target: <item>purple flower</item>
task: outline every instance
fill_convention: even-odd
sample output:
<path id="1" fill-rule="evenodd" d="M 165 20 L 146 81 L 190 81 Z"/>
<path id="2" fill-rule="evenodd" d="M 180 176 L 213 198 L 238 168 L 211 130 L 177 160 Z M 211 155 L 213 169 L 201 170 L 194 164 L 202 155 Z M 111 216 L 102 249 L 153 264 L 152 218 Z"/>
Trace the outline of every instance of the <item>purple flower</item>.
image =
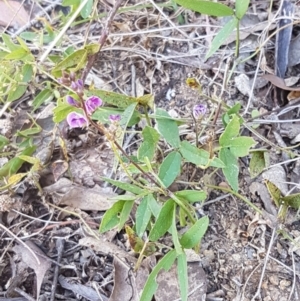
<path id="1" fill-rule="evenodd" d="M 83 83 L 82 79 L 78 79 L 77 81 L 72 81 L 71 83 L 71 87 L 73 90 L 78 92 L 79 91 L 83 91 L 84 86 Z"/>
<path id="2" fill-rule="evenodd" d="M 71 82 L 71 87 L 73 90 L 77 90 L 77 83 L 74 81 Z"/>
<path id="3" fill-rule="evenodd" d="M 198 104 L 193 107 L 193 115 L 195 119 L 199 119 L 201 118 L 205 115 L 206 111 L 207 110 L 205 105 L 199 104 Z"/>
<path id="4" fill-rule="evenodd" d="M 114 116 L 113 114 L 109 116 L 109 119 L 111 123 L 115 123 L 121 120 L 121 116 L 119 114 L 115 115 Z"/>
<path id="5" fill-rule="evenodd" d="M 99 97 L 95 96 L 91 96 L 85 101 L 85 105 L 87 113 L 90 115 L 99 107 L 102 106 L 103 102 L 102 101 Z"/>
<path id="6" fill-rule="evenodd" d="M 78 79 L 77 82 L 78 89 L 83 90 L 84 86 L 82 79 Z"/>
<path id="7" fill-rule="evenodd" d="M 82 127 L 88 124 L 87 118 L 81 114 L 80 114 L 76 112 L 70 112 L 67 117 L 67 121 L 69 125 L 71 128 Z"/>
<path id="8" fill-rule="evenodd" d="M 73 106 L 77 106 L 77 103 L 75 99 L 69 95 L 67 95 L 66 98 L 67 103 Z"/>

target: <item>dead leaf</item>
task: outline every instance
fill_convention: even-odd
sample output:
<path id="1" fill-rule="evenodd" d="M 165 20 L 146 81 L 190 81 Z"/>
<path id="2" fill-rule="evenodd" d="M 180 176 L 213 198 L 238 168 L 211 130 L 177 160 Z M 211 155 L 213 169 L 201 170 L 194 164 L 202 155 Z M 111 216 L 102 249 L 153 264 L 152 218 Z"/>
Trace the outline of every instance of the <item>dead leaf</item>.
<path id="1" fill-rule="evenodd" d="M 132 267 L 127 264 L 117 256 L 114 256 L 114 286 L 113 291 L 110 297 L 109 301 L 120 301 L 118 300 L 127 301 L 139 301 L 138 293 L 135 281 L 135 276 Z"/>
<path id="2" fill-rule="evenodd" d="M 263 179 L 267 180 L 271 182 L 281 191 L 282 195 L 287 195 L 288 191 L 287 179 L 286 178 L 286 173 L 284 169 L 281 165 L 277 165 L 272 167 L 271 168 L 264 172 L 262 174 Z"/>
<path id="3" fill-rule="evenodd" d="M 40 294 L 40 291 L 43 280 L 46 273 L 51 266 L 51 262 L 47 259 L 47 257 L 35 244 L 30 241 L 26 241 L 25 244 L 34 252 L 36 256 L 39 260 L 39 264 L 38 264 L 36 259 L 30 251 L 22 245 L 15 245 L 13 248 L 14 252 L 16 252 L 22 259 L 25 264 L 29 267 L 33 269 L 36 275 L 37 281 L 37 300 Z"/>
<path id="4" fill-rule="evenodd" d="M 67 171 L 69 166 L 67 161 L 61 160 L 57 160 L 51 164 L 51 167 L 55 182 Z"/>
<path id="5" fill-rule="evenodd" d="M 275 206 L 268 192 L 267 187 L 263 184 L 258 182 L 254 182 L 250 185 L 249 189 L 251 193 L 255 196 L 258 195 L 264 204 L 265 209 L 266 211 L 274 216 L 278 215 L 277 214 L 277 211 Z"/>
<path id="6" fill-rule="evenodd" d="M 287 99 L 290 101 L 294 100 L 300 97 L 300 91 L 292 91 L 287 95 Z"/>
<path id="7" fill-rule="evenodd" d="M 178 282 L 177 273 L 177 266 L 173 265 L 169 271 L 164 271 L 160 272 L 157 278 L 158 288 L 157 292 L 155 294 L 155 301 L 173 301 L 180 298 L 179 286 Z M 206 275 L 199 262 L 189 262 L 188 265 L 188 292 L 190 292 L 188 299 L 190 301 L 204 301 L 206 297 L 207 285 L 207 279 Z"/>
<path id="8" fill-rule="evenodd" d="M 300 91 L 300 87 L 288 87 L 285 83 L 284 79 L 281 78 L 275 75 L 271 74 L 266 74 L 262 76 L 262 77 L 269 81 L 275 86 L 284 90 L 291 91 Z"/>
<path id="9" fill-rule="evenodd" d="M 65 194 L 73 187 L 73 183 L 69 180 L 66 178 L 61 178 L 55 183 L 51 185 L 47 186 L 43 188 L 44 191 L 50 194 Z"/>
<path id="10" fill-rule="evenodd" d="M 69 279 L 61 275 L 59 275 L 58 280 L 61 286 L 66 289 L 70 290 L 75 294 L 81 295 L 82 296 L 88 300 L 93 301 L 101 301 L 99 300 L 107 301 L 108 299 L 106 296 L 100 293 L 100 297 L 98 294 L 95 290 L 90 287 L 81 284 L 75 283 L 70 279 L 70 281 L 67 280 Z"/>
<path id="11" fill-rule="evenodd" d="M 88 210 L 105 211 L 109 209 L 117 200 L 111 200 L 109 199 L 117 195 L 111 192 L 106 193 L 99 189 L 95 188 L 78 187 L 74 186 L 64 195 L 60 201 L 60 204 L 66 205 L 83 210 Z"/>
<path id="12" fill-rule="evenodd" d="M 121 259 L 125 259 L 129 262 L 135 264 L 137 260 L 136 258 L 132 256 L 127 252 L 116 245 L 106 240 L 102 237 L 100 236 L 97 240 L 93 237 L 85 237 L 79 240 L 79 245 L 81 245 L 92 248 L 95 251 L 103 253 L 109 255 L 115 255 L 121 258 Z"/>
<path id="13" fill-rule="evenodd" d="M 30 20 L 29 16 L 24 8 L 21 3 L 20 3 L 16 1 L 12 1 L 6 0 L 8 1 L 0 1 L 0 25 L 3 26 L 11 25 L 15 27 L 20 27 L 25 25 Z"/>

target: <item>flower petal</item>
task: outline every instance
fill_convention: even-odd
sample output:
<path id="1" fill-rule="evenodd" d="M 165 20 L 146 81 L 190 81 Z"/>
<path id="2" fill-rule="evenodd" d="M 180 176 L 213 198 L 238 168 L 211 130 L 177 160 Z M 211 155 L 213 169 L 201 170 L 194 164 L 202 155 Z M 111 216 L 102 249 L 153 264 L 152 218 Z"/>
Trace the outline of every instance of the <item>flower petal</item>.
<path id="1" fill-rule="evenodd" d="M 115 123 L 113 122 L 117 122 L 121 120 L 121 116 L 119 114 L 113 115 L 113 114 L 109 116 L 109 118 L 110 122 Z"/>
<path id="2" fill-rule="evenodd" d="M 71 128 L 83 127 L 83 126 L 87 125 L 88 122 L 86 117 L 83 115 L 76 112 L 70 112 L 67 117 L 67 121 L 68 123 Z"/>
<path id="3" fill-rule="evenodd" d="M 205 105 L 201 104 L 198 104 L 193 107 L 193 115 L 195 119 L 197 119 L 201 118 L 205 115 L 206 111 L 207 110 Z"/>
<path id="4" fill-rule="evenodd" d="M 73 106 L 77 106 L 77 103 L 74 98 L 69 95 L 67 95 L 66 98 L 67 103 L 68 103 Z"/>
<path id="5" fill-rule="evenodd" d="M 99 97 L 95 96 L 91 96 L 85 101 L 85 105 L 87 113 L 90 115 L 99 107 L 102 106 L 103 102 Z"/>

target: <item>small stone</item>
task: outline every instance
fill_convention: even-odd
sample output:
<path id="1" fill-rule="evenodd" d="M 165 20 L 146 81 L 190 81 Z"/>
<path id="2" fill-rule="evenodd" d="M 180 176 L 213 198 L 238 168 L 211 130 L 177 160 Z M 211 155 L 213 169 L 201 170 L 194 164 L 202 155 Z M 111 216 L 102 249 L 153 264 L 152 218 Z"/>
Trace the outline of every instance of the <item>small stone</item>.
<path id="1" fill-rule="evenodd" d="M 276 286 L 279 284 L 279 280 L 277 275 L 273 275 L 269 277 L 269 279 L 270 283 Z"/>
<path id="2" fill-rule="evenodd" d="M 11 211 L 9 210 L 13 207 L 14 201 L 8 194 L 2 194 L 4 195 L 0 195 L 0 212 L 6 212 Z"/>
<path id="3" fill-rule="evenodd" d="M 282 281 L 281 279 L 279 286 L 281 290 L 283 290 L 288 287 L 291 286 L 291 281 L 284 279 Z"/>

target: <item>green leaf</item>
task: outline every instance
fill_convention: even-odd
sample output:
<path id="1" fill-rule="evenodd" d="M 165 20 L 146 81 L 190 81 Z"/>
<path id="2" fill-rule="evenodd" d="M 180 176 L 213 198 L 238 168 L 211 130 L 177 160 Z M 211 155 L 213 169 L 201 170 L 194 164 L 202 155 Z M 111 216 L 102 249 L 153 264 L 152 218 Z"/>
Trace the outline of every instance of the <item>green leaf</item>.
<path id="1" fill-rule="evenodd" d="M 82 109 L 77 108 L 66 103 L 60 102 L 59 101 L 57 105 L 53 110 L 53 120 L 55 123 L 59 123 L 64 120 L 65 120 L 68 114 L 72 112 L 77 112 L 83 114 L 83 113 Z"/>
<path id="2" fill-rule="evenodd" d="M 224 168 L 225 166 L 225 165 L 222 161 L 222 160 L 216 157 L 215 156 L 209 164 L 209 166 L 219 168 Z"/>
<path id="3" fill-rule="evenodd" d="M 24 162 L 25 161 L 21 159 L 16 156 L 0 168 L 0 177 L 3 177 L 10 176 L 17 173 L 18 170 L 20 169 Z M 32 146 L 23 150 L 20 155 L 22 155 L 31 156 L 35 150 L 36 148 L 36 146 Z"/>
<path id="4" fill-rule="evenodd" d="M 227 181 L 234 191 L 238 191 L 238 182 L 239 168 L 237 158 L 231 153 L 230 149 L 226 148 L 222 148 L 220 151 L 219 156 L 220 158 L 224 163 L 226 167 L 221 169 L 222 170 Z"/>
<path id="5" fill-rule="evenodd" d="M 153 195 L 146 195 L 141 201 L 141 202 L 138 207 L 136 213 L 136 232 L 139 237 L 142 237 L 146 229 L 152 215 L 152 213 L 149 205 L 148 204 L 150 198 L 153 198 Z"/>
<path id="6" fill-rule="evenodd" d="M 213 55 L 220 47 L 226 40 L 233 31 L 237 26 L 238 22 L 239 22 L 237 18 L 233 17 L 218 33 L 213 40 L 211 44 L 211 46 L 207 54 L 206 55 L 205 59 L 207 59 Z"/>
<path id="7" fill-rule="evenodd" d="M 250 170 L 250 174 L 251 178 L 253 178 L 257 176 L 263 171 L 266 166 L 267 168 L 266 156 L 268 156 L 268 153 L 264 151 L 254 151 L 253 153 L 252 151 L 252 156 L 250 160 L 249 166 Z"/>
<path id="8" fill-rule="evenodd" d="M 287 205 L 295 209 L 299 209 L 300 207 L 300 193 L 296 193 L 298 194 L 292 194 L 281 198 L 281 202 L 282 200 L 286 206 Z"/>
<path id="9" fill-rule="evenodd" d="M 178 148 L 180 145 L 179 132 L 177 124 L 175 120 L 170 119 L 171 117 L 166 111 L 161 109 L 157 109 L 155 112 L 158 131 L 161 135 L 169 144 L 175 148 Z M 168 117 L 166 118 L 163 117 Z"/>
<path id="10" fill-rule="evenodd" d="M 85 19 L 87 19 L 90 15 L 92 11 L 93 5 L 93 0 L 88 0 L 88 1 L 83 8 L 80 13 L 82 18 Z M 80 1 L 82 2 L 84 0 Z"/>
<path id="11" fill-rule="evenodd" d="M 183 248 L 190 249 L 194 247 L 199 244 L 202 238 L 206 232 L 209 224 L 209 217 L 205 216 L 198 220 L 197 220 L 195 224 L 184 233 L 180 240 L 180 242 Z"/>
<path id="12" fill-rule="evenodd" d="M 10 60 L 20 60 L 27 56 L 28 54 L 29 53 L 25 50 L 26 49 L 21 48 L 17 49 L 13 51 L 5 56 L 5 59 Z"/>
<path id="13" fill-rule="evenodd" d="M 158 176 L 165 186 L 166 188 L 170 186 L 174 181 L 179 174 L 180 173 L 181 161 L 181 155 L 177 152 L 171 152 L 164 160 L 160 166 Z"/>
<path id="14" fill-rule="evenodd" d="M 179 254 L 177 258 L 177 269 L 179 285 L 180 289 L 181 299 L 183 301 L 187 301 L 188 299 L 188 279 L 187 262 L 187 258 L 185 253 L 184 252 L 180 254 Z"/>
<path id="15" fill-rule="evenodd" d="M 150 195 L 148 195 L 148 205 L 151 211 L 155 218 L 157 218 L 161 210 L 162 206 L 159 204 L 158 203 L 152 194 Z"/>
<path id="16" fill-rule="evenodd" d="M 246 13 L 249 6 L 250 0 L 236 0 L 235 7 L 235 14 L 238 19 L 241 20 L 245 13 Z"/>
<path id="17" fill-rule="evenodd" d="M 242 157 L 248 155 L 250 147 L 251 147 L 256 144 L 256 143 L 253 138 L 249 137 L 237 137 L 239 133 L 240 129 L 240 122 L 238 116 L 234 114 L 231 120 L 227 125 L 219 140 L 221 147 L 225 148 L 229 148 L 233 155 L 237 157 Z"/>
<path id="18" fill-rule="evenodd" d="M 251 111 L 251 117 L 254 119 L 260 115 L 260 112 L 256 109 L 255 109 Z M 258 124 L 253 124 L 250 126 L 254 129 L 258 128 L 260 125 Z"/>
<path id="19" fill-rule="evenodd" d="M 44 89 L 36 96 L 35 97 L 32 104 L 33 108 L 32 112 L 33 112 L 39 108 L 43 103 L 49 102 L 54 98 L 53 91 L 50 89 Z"/>
<path id="20" fill-rule="evenodd" d="M 56 66 L 52 71 L 53 75 L 58 77 L 61 76 L 61 71 L 66 70 L 72 67 L 74 67 L 74 71 L 76 71 L 84 67 L 86 60 L 87 62 L 88 55 L 96 54 L 99 50 L 100 46 L 99 44 L 89 44 L 91 45 L 87 45 L 82 49 L 77 50 L 73 53 L 69 55 L 58 64 Z"/>
<path id="21" fill-rule="evenodd" d="M 3 33 L 1 36 L 3 40 L 4 43 L 11 52 L 20 48 L 21 48 L 20 46 L 15 44 L 16 43 L 13 43 L 10 36 L 6 34 Z"/>
<path id="22" fill-rule="evenodd" d="M 175 260 L 177 255 L 175 250 L 172 250 L 167 253 L 158 263 L 153 269 L 148 278 L 145 284 L 140 300 L 147 301 L 151 301 L 153 296 L 156 291 L 158 287 L 158 285 L 156 281 L 156 278 L 159 272 L 163 269 L 167 271 L 170 269 L 173 264 Z"/>
<path id="23" fill-rule="evenodd" d="M 81 1 L 82 0 L 63 0 L 61 5 L 64 6 L 73 6 L 71 5 L 79 6 Z"/>
<path id="24" fill-rule="evenodd" d="M 208 164 L 209 160 L 209 152 L 206 151 L 202 149 L 199 149 L 195 146 L 186 141 L 182 141 L 180 145 L 180 149 L 179 150 L 183 157 L 187 162 L 190 162 L 196 165 L 200 165 L 204 166 Z"/>
<path id="25" fill-rule="evenodd" d="M 97 120 L 105 124 L 110 123 L 109 116 L 112 115 L 120 115 L 122 121 L 125 117 L 126 118 L 124 115 L 124 110 L 108 107 L 100 107 L 93 113 L 92 118 L 93 120 Z M 136 110 L 134 110 L 130 119 L 128 122 L 128 127 L 130 127 L 136 124 L 140 121 L 141 117 L 140 113 Z"/>
<path id="26" fill-rule="evenodd" d="M 179 241 L 177 226 L 177 219 L 176 221 L 177 209 L 175 205 L 173 208 L 173 215 L 171 229 L 170 227 L 169 232 L 171 232 L 172 236 L 172 241 L 174 245 L 177 255 L 179 255 L 183 253 L 184 252 L 182 247 Z"/>
<path id="27" fill-rule="evenodd" d="M 238 102 L 230 108 L 226 113 L 229 115 L 236 114 L 240 111 L 241 107 L 241 103 L 239 102 Z"/>
<path id="28" fill-rule="evenodd" d="M 230 150 L 234 156 L 239 157 L 247 156 L 249 153 L 249 149 L 256 144 L 255 140 L 254 139 L 250 137 L 245 137 L 244 136 L 240 137 L 234 138 L 227 142 L 227 144 L 225 143 L 226 144 L 221 146 L 224 147 L 228 147 L 231 149 Z"/>
<path id="29" fill-rule="evenodd" d="M 137 98 L 128 96 L 121 94 L 104 90 L 100 90 L 92 89 L 86 93 L 89 97 L 94 95 L 100 97 L 104 102 L 108 104 L 113 105 L 119 108 L 126 108 L 133 103 L 138 103 Z"/>
<path id="30" fill-rule="evenodd" d="M 149 236 L 149 240 L 154 241 L 156 241 L 168 231 L 172 224 L 173 216 L 173 211 L 175 204 L 173 200 L 169 199 L 163 206 L 152 229 L 151 230 Z"/>
<path id="31" fill-rule="evenodd" d="M 0 135 L 0 151 L 5 145 L 9 144 L 10 140 L 8 139 L 4 136 Z"/>
<path id="32" fill-rule="evenodd" d="M 24 31 L 26 32 L 22 32 L 20 35 L 20 37 L 21 37 L 25 40 L 33 42 L 32 41 L 38 40 L 39 36 L 38 37 L 37 33 L 33 32 Z"/>
<path id="33" fill-rule="evenodd" d="M 12 89 L 8 95 L 7 101 L 10 102 L 11 102 L 18 99 L 26 92 L 28 85 L 27 83 L 31 80 L 33 73 L 33 69 L 31 65 L 27 64 L 26 64 L 22 67 L 22 71 L 20 75 L 19 73 L 16 78 L 17 81 L 23 84 L 19 84 L 13 89 Z"/>
<path id="34" fill-rule="evenodd" d="M 123 190 L 139 195 L 140 195 L 146 192 L 146 190 L 144 190 L 141 188 L 135 185 L 119 181 L 104 177 L 102 177 L 103 180 L 113 185 L 118 187 Z"/>
<path id="35" fill-rule="evenodd" d="M 146 94 L 137 98 L 138 103 L 143 106 L 146 107 L 150 108 L 152 111 L 154 108 L 154 95 L 150 94 Z"/>
<path id="36" fill-rule="evenodd" d="M 116 139 L 119 144 L 122 145 L 123 145 L 123 141 L 129 122 L 131 119 L 135 111 L 135 109 L 137 105 L 136 103 L 132 103 L 126 108 L 122 115 L 122 117 L 119 123 L 120 126 L 123 130 L 119 132 Z M 115 159 L 116 165 L 118 161 L 116 157 Z"/>
<path id="37" fill-rule="evenodd" d="M 147 126 L 142 130 L 143 141 L 138 150 L 137 156 L 140 161 L 143 161 L 146 156 L 150 161 L 151 161 L 155 153 L 155 150 L 160 136 L 157 131 L 154 128 Z"/>
<path id="38" fill-rule="evenodd" d="M 100 233 L 104 233 L 104 232 L 108 231 L 118 225 L 120 221 L 120 213 L 121 213 L 124 206 L 127 202 L 125 201 L 118 201 L 109 209 L 106 211 L 101 221 L 100 227 L 99 229 Z"/>
<path id="39" fill-rule="evenodd" d="M 40 133 L 42 130 L 42 128 L 40 127 L 34 127 L 21 131 L 17 131 L 16 136 L 22 137 L 26 137 L 26 138 L 33 135 Z"/>
<path id="40" fill-rule="evenodd" d="M 273 200 L 277 207 L 280 207 L 281 203 L 282 195 L 281 191 L 275 184 L 268 180 L 265 180 L 265 183 L 272 200 Z"/>
<path id="41" fill-rule="evenodd" d="M 238 117 L 235 115 L 233 115 L 233 117 L 226 127 L 224 131 L 221 135 L 219 141 L 219 142 L 222 147 L 226 147 L 229 143 L 231 139 L 237 137 L 239 133 L 240 129 L 240 125 Z"/>
<path id="42" fill-rule="evenodd" d="M 123 206 L 120 216 L 119 224 L 118 229 L 119 232 L 121 230 L 128 219 L 133 206 L 135 201 L 134 200 L 132 201 L 126 201 Z"/>
<path id="43" fill-rule="evenodd" d="M 229 7 L 223 4 L 210 1 L 190 0 L 175 0 L 175 2 L 186 8 L 200 13 L 218 17 L 223 16 L 229 16 L 234 14 L 234 11 Z"/>
<path id="44" fill-rule="evenodd" d="M 175 191 L 175 196 L 179 198 L 180 199 L 182 199 L 192 203 L 196 202 L 200 202 L 204 201 L 207 197 L 207 193 L 203 191 L 191 190 L 184 190 L 176 192 Z"/>

